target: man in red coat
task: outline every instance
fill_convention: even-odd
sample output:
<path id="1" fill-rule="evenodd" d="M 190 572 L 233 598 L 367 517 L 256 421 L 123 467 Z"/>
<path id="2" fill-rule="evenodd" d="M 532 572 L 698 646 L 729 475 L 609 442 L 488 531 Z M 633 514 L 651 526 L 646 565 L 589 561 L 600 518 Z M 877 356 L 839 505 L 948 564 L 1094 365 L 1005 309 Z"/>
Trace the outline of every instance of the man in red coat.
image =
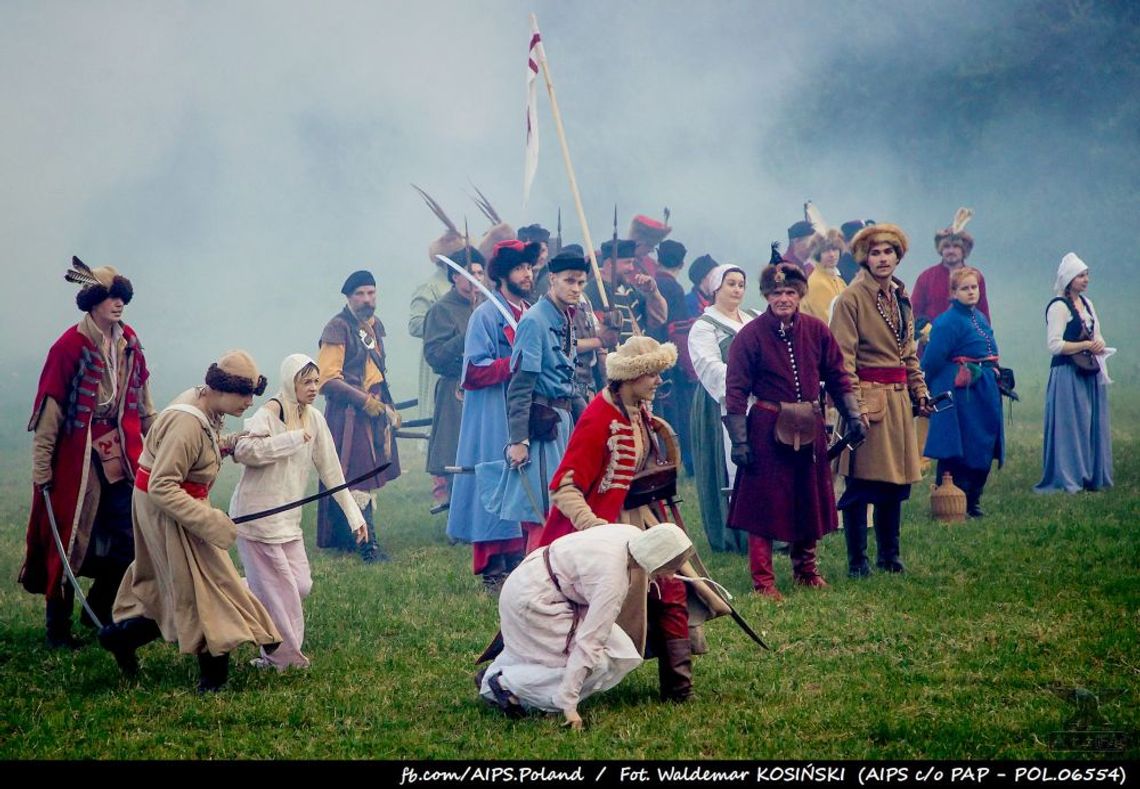
<path id="1" fill-rule="evenodd" d="M 28 430 L 34 432 L 32 477 L 35 489 L 26 538 L 26 556 L 18 578 L 27 591 L 45 596 L 46 642 L 51 648 L 76 647 L 82 643 L 71 636 L 74 593 L 55 542 L 43 493 L 48 492 L 59 533 L 74 574 L 94 578 L 87 598 L 99 621 L 108 625 L 119 582 L 134 557 L 131 493 L 144 433 L 156 416 L 149 397 L 147 365 L 135 332 L 120 319 L 134 292 L 130 281 L 110 266 L 90 269 L 76 258 L 64 278 L 84 286 L 75 299 L 84 319 L 64 332 L 50 349 L 41 374 Z M 83 623 L 94 626 L 84 611 Z"/>
<path id="2" fill-rule="evenodd" d="M 911 297 L 920 360 L 924 351 L 930 323 L 949 308 L 951 299 L 950 276 L 953 271 L 963 267 L 974 246 L 974 239 L 964 228 L 972 214 L 971 209 L 959 208 L 952 225 L 939 231 L 934 236 L 935 247 L 941 258 L 940 262 L 923 271 L 916 280 Z M 985 280 L 979 272 L 980 298 L 975 308 L 990 319 Z"/>
<path id="3" fill-rule="evenodd" d="M 790 542 L 790 554 L 796 583 L 813 588 L 827 586 L 816 567 L 815 551 L 817 540 L 838 527 L 823 418 L 819 404 L 821 382 L 856 432 L 864 428 L 850 378 L 845 370 L 841 350 L 824 322 L 799 311 L 800 300 L 807 291 L 807 277 L 795 264 L 779 263 L 762 271 L 760 288 L 769 303 L 768 310 L 743 328 L 731 344 L 726 379 L 726 424 L 732 443 L 732 459 L 739 468 L 726 525 L 748 532 L 751 571 L 756 592 L 776 600 L 783 599 L 776 587 L 772 563 L 772 539 Z M 749 411 L 749 397 L 756 399 Z"/>

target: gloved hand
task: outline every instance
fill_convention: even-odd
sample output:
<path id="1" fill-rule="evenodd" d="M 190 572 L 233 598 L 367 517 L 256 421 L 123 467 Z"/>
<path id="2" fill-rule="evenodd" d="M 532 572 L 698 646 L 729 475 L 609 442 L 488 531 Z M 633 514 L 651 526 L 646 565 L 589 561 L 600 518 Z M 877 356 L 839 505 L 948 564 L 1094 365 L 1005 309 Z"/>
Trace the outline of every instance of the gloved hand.
<path id="1" fill-rule="evenodd" d="M 849 445 L 854 446 L 865 440 L 869 432 L 869 427 L 865 418 L 862 414 L 858 399 L 854 393 L 847 393 L 836 405 L 845 422 L 845 435 L 848 439 Z"/>
<path id="2" fill-rule="evenodd" d="M 362 406 L 363 410 L 371 417 L 378 417 L 385 409 L 385 405 L 379 398 L 369 395 Z"/>
<path id="3" fill-rule="evenodd" d="M 743 467 L 751 465 L 753 458 L 752 450 L 748 442 L 747 416 L 743 414 L 727 414 L 723 418 L 732 446 L 731 445 L 731 461 L 739 467 Z"/>

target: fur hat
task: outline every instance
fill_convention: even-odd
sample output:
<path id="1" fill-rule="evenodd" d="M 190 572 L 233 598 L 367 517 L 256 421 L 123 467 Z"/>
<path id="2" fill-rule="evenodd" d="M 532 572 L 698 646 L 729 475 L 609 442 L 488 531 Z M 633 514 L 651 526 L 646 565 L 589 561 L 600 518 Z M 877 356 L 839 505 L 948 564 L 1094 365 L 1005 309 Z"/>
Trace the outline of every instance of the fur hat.
<path id="1" fill-rule="evenodd" d="M 84 312 L 90 311 L 110 297 L 120 298 L 127 305 L 133 297 L 133 286 L 129 279 L 120 275 L 113 267 L 107 266 L 91 269 L 77 257 L 73 256 L 72 265 L 64 276 L 65 280 L 84 286 L 76 296 L 76 303 L 79 309 Z"/>
<path id="2" fill-rule="evenodd" d="M 680 527 L 672 523 L 660 523 L 642 531 L 642 532 L 629 540 L 628 548 L 632 557 L 646 572 L 652 573 L 693 550 L 691 540 Z"/>
<path id="3" fill-rule="evenodd" d="M 793 287 L 802 298 L 808 292 L 808 282 L 803 270 L 794 264 L 786 263 L 781 263 L 774 265 L 769 265 L 761 272 L 760 285 L 761 294 L 766 297 L 779 287 Z"/>
<path id="4" fill-rule="evenodd" d="M 874 243 L 888 242 L 896 248 L 900 261 L 905 256 L 908 246 L 908 240 L 906 234 L 897 225 L 886 223 L 880 223 L 866 226 L 854 236 L 850 245 L 850 251 L 855 261 L 861 265 L 865 264 L 870 246 Z"/>
<path id="5" fill-rule="evenodd" d="M 642 215 L 637 215 L 632 220 L 628 234 L 629 238 L 638 244 L 642 244 L 649 247 L 655 247 L 668 236 L 672 228 L 664 223 Z"/>
<path id="6" fill-rule="evenodd" d="M 934 237 L 935 250 L 940 254 L 942 245 L 947 242 L 953 241 L 961 245 L 963 250 L 963 259 L 968 258 L 974 246 L 974 239 L 964 228 L 973 215 L 973 210 L 965 207 L 960 207 L 956 212 L 951 225 L 937 232 Z"/>
<path id="7" fill-rule="evenodd" d="M 507 279 L 511 271 L 518 266 L 528 264 L 532 265 L 537 261 L 541 251 L 540 245 L 536 242 L 526 243 L 513 239 L 507 239 L 497 243 L 494 247 L 493 253 L 488 266 L 488 276 L 497 283 Z"/>
<path id="8" fill-rule="evenodd" d="M 688 275 L 691 282 L 694 286 L 698 286 L 712 269 L 716 267 L 719 263 L 710 255 L 706 254 L 700 256 L 693 261 L 689 268 Z"/>
<path id="9" fill-rule="evenodd" d="M 428 255 L 430 260 L 438 265 L 445 265 L 436 260 L 436 255 L 443 255 L 454 259 L 454 253 L 464 248 L 466 244 L 463 236 L 456 231 L 448 229 L 444 234 L 429 244 Z"/>
<path id="10" fill-rule="evenodd" d="M 683 266 L 684 260 L 687 250 L 684 245 L 679 242 L 671 240 L 664 240 L 659 244 L 657 256 L 659 265 L 668 269 L 677 269 Z"/>
<path id="11" fill-rule="evenodd" d="M 522 227 L 517 231 L 517 239 L 525 243 L 534 242 L 549 243 L 550 231 L 537 224 L 534 224 Z"/>
<path id="12" fill-rule="evenodd" d="M 557 273 L 569 270 L 585 272 L 589 272 L 590 268 L 590 264 L 580 252 L 578 253 L 568 250 L 564 250 L 557 255 L 549 260 L 546 268 L 549 273 Z"/>
<path id="13" fill-rule="evenodd" d="M 618 239 L 616 243 L 617 248 L 616 259 L 625 259 L 634 257 L 637 242 L 631 239 Z M 612 239 L 603 243 L 600 249 L 601 255 L 600 260 L 604 261 L 614 257 L 613 251 L 615 244 Z"/>
<path id="14" fill-rule="evenodd" d="M 809 255 L 811 259 L 818 261 L 822 253 L 830 249 L 837 249 L 841 253 L 846 250 L 846 245 L 844 237 L 841 231 L 834 229 L 829 229 L 823 234 L 818 234 L 813 237 L 809 250 Z"/>
<path id="15" fill-rule="evenodd" d="M 341 293 L 346 296 L 351 296 L 357 288 L 364 286 L 370 286 L 375 287 L 376 282 L 372 273 L 366 270 L 358 270 L 349 275 L 342 286 Z"/>
<path id="16" fill-rule="evenodd" d="M 667 342 L 663 344 L 648 336 L 639 335 L 631 337 L 614 351 L 606 355 L 606 375 L 610 381 L 624 381 L 636 379 L 644 375 L 660 373 L 676 364 L 678 354 L 676 346 L 672 343 Z"/>
<path id="17" fill-rule="evenodd" d="M 513 241 L 516 240 L 516 234 L 513 228 L 508 224 L 504 222 L 492 226 L 484 235 L 478 245 L 478 249 L 485 259 L 492 260 L 496 246 L 500 242 L 509 240 Z"/>
<path id="18" fill-rule="evenodd" d="M 243 395 L 260 395 L 264 393 L 267 381 L 265 377 L 259 374 L 256 364 L 249 354 L 241 350 L 226 352 L 216 363 L 211 364 L 205 375 L 205 382 L 212 390 Z"/>

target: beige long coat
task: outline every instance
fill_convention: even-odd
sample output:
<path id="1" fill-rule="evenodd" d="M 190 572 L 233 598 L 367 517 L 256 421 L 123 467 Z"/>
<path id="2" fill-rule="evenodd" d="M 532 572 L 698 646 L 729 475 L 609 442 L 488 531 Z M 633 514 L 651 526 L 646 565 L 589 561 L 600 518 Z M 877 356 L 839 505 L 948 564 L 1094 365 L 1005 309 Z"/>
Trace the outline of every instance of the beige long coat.
<path id="1" fill-rule="evenodd" d="M 112 616 L 116 622 L 139 615 L 156 621 L 167 641 L 177 641 L 181 653 L 194 654 L 205 651 L 217 656 L 227 653 L 246 641 L 267 647 L 282 641 L 267 611 L 242 582 L 227 551 L 236 541 L 237 528 L 225 512 L 210 505 L 209 501 L 196 499 L 180 487 L 183 480 L 211 486 L 219 471 L 221 462 L 216 433 L 205 415 L 191 404 L 197 397 L 193 388 L 175 400 L 176 404 L 189 405 L 190 412 L 170 406 L 158 416 L 147 435 L 139 465 L 150 469 L 149 492 L 134 489 L 132 504 L 136 557 L 122 580 Z"/>
<path id="2" fill-rule="evenodd" d="M 905 338 L 901 351 L 892 330 L 876 307 L 876 299 L 883 299 L 878 282 L 864 271 L 839 295 L 834 304 L 830 328 L 843 353 L 845 369 L 858 381 L 856 392 L 863 412 L 871 422 L 867 441 L 854 452 L 844 451 L 839 460 L 839 473 L 855 478 L 899 484 L 911 484 L 920 481 L 920 451 L 917 443 L 911 399 L 928 396 L 926 384 L 916 353 L 913 321 L 904 287 L 896 278 L 890 285 L 901 306 L 906 325 Z M 871 367 L 905 368 L 906 384 L 882 384 L 858 379 L 857 370 Z M 884 298 L 881 303 L 888 316 L 892 314 Z"/>

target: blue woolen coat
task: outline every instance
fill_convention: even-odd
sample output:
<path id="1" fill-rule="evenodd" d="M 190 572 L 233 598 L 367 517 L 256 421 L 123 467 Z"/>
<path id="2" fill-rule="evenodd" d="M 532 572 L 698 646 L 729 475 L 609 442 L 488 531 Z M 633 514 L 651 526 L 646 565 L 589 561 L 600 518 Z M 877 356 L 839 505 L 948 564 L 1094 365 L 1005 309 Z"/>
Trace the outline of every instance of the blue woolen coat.
<path id="1" fill-rule="evenodd" d="M 952 360 L 959 357 L 980 358 L 997 355 L 998 351 L 992 328 L 984 315 L 974 308 L 952 300 L 950 307 L 933 321 L 929 343 L 922 358 L 922 367 L 932 396 L 948 390 L 954 393 L 954 408 L 932 415 L 924 456 L 937 459 L 960 459 L 971 469 L 988 469 L 995 458 L 1001 467 L 1004 460 L 1004 428 L 996 372 L 990 367 L 983 367 L 980 376 L 967 387 L 955 388 L 955 379 L 960 366 Z"/>

